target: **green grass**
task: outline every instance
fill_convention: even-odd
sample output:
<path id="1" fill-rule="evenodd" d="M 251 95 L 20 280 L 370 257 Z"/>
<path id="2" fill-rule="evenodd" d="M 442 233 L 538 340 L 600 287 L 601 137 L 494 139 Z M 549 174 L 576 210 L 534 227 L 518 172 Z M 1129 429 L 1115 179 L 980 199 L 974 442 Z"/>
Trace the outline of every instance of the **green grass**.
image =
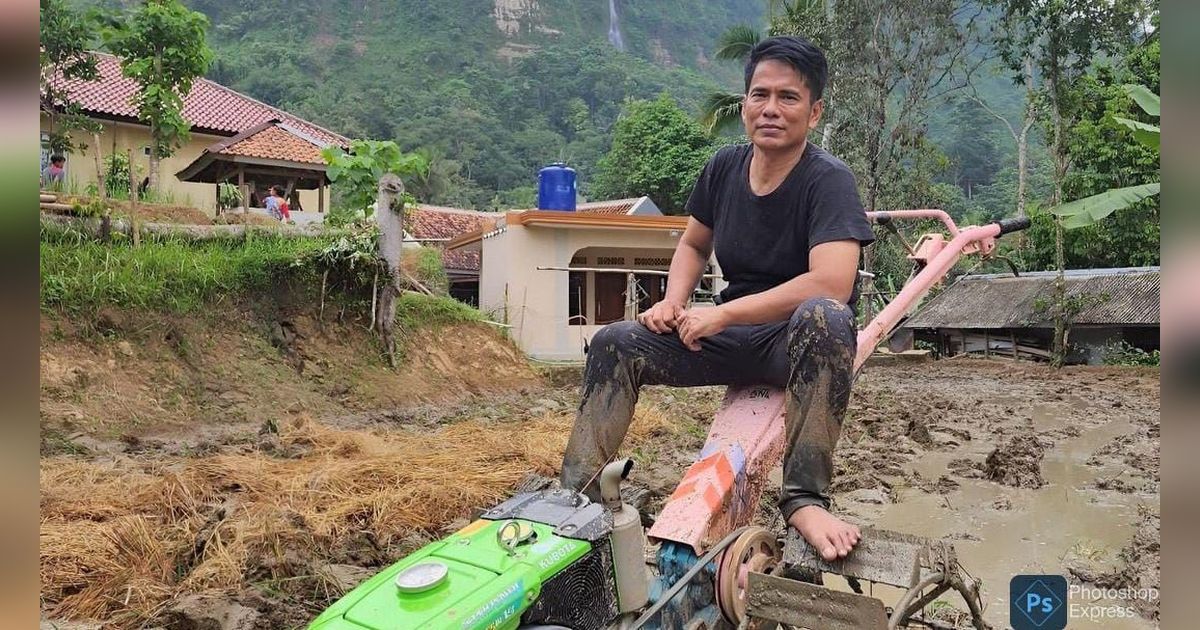
<path id="1" fill-rule="evenodd" d="M 482 312 L 452 298 L 441 296 L 427 296 L 422 294 L 406 293 L 398 300 L 396 319 L 398 325 L 410 329 L 439 325 L 477 321 L 482 319 Z"/>
<path id="2" fill-rule="evenodd" d="M 261 296 L 292 280 L 292 287 L 311 287 L 313 306 L 317 303 L 321 275 L 315 253 L 328 245 L 328 239 L 284 237 L 259 233 L 250 237 L 199 241 L 169 238 L 147 238 L 136 248 L 125 237 L 106 245 L 77 232 L 55 228 L 42 230 L 40 249 L 41 306 L 86 314 L 105 306 L 180 314 L 197 312 L 221 299 Z M 451 298 L 405 293 L 397 303 L 397 324 L 407 329 L 482 320 L 481 312 Z M 327 301 L 347 303 L 370 309 L 370 284 L 331 285 Z"/>
<path id="3" fill-rule="evenodd" d="M 41 305 L 73 311 L 86 311 L 105 306 L 183 313 L 196 311 L 217 298 L 233 294 L 251 295 L 271 288 L 286 278 L 312 273 L 310 269 L 293 263 L 322 246 L 323 240 L 257 235 L 236 239 L 200 241 L 148 238 L 136 249 L 124 238 L 107 245 L 68 230 L 43 230 L 40 244 Z"/>

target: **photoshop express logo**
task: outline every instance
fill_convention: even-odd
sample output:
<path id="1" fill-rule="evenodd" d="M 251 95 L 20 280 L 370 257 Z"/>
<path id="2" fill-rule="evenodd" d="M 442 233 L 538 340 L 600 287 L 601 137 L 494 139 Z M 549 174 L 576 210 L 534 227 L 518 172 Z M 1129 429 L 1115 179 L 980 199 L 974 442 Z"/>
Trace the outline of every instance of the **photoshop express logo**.
<path id="1" fill-rule="evenodd" d="M 1067 583 L 1065 577 L 1060 575 L 1016 575 L 1010 582 L 1010 623 L 1014 630 L 1064 630 L 1067 622 Z"/>

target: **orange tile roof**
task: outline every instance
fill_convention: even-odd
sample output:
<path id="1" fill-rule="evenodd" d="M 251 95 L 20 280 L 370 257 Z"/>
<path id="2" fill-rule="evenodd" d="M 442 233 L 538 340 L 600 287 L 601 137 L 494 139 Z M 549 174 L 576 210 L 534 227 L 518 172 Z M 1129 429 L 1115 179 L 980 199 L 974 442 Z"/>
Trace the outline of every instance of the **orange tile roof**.
<path id="1" fill-rule="evenodd" d="M 490 229 L 500 215 L 496 213 L 489 213 L 421 204 L 412 214 L 412 219 L 406 230 L 414 239 L 450 239 L 466 233 L 485 228 Z"/>
<path id="2" fill-rule="evenodd" d="M 481 252 L 477 251 L 453 250 L 444 250 L 442 254 L 443 265 L 447 271 L 471 271 L 478 272 L 481 268 Z"/>
<path id="3" fill-rule="evenodd" d="M 320 147 L 309 140 L 292 133 L 277 123 L 267 127 L 222 149 L 218 153 L 223 154 L 283 160 L 306 163 L 317 164 L 324 166 L 325 162 L 320 153 Z"/>
<path id="4" fill-rule="evenodd" d="M 195 130 L 223 135 L 233 135 L 274 119 L 282 120 L 326 144 L 349 145 L 347 138 L 202 77 L 194 82 L 191 90 L 184 98 L 183 117 Z M 118 58 L 110 54 L 94 52 L 98 62 L 99 78 L 93 81 L 74 79 L 68 80 L 59 76 L 51 77 L 51 84 L 61 89 L 87 113 L 136 120 L 137 110 L 133 100 L 138 91 L 138 84 L 132 79 L 122 75 Z"/>

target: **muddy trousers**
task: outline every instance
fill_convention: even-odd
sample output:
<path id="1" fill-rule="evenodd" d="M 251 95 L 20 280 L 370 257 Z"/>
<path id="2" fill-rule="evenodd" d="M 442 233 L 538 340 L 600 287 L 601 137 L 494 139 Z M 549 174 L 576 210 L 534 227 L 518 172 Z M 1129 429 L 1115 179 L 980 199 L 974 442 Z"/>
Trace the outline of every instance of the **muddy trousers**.
<path id="1" fill-rule="evenodd" d="M 840 302 L 824 298 L 808 300 L 799 306 L 787 322 L 733 327 L 700 342 L 702 349 L 698 353 L 685 348 L 677 334 L 656 334 L 637 322 L 617 322 L 597 331 L 588 350 L 580 408 L 564 456 L 561 476 L 562 486 L 582 491 L 597 499 L 598 471 L 614 456 L 629 428 L 641 385 L 699 386 L 718 385 L 769 385 L 787 389 L 785 414 L 786 436 L 783 483 L 779 506 L 785 520 L 797 509 L 811 504 L 829 508 L 828 492 L 833 471 L 832 456 L 850 396 L 856 340 L 853 312 Z"/>

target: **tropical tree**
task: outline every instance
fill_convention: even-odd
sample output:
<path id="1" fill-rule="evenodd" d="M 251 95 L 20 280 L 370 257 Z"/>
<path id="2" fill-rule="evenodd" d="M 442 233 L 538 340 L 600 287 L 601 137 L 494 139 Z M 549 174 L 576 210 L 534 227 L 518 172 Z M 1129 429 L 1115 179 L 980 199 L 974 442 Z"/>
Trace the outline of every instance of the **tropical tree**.
<path id="1" fill-rule="evenodd" d="M 1072 89 L 1090 70 L 1096 53 L 1120 53 L 1132 43 L 1139 17 L 1138 0 L 1120 0 L 1098 3 L 1093 0 L 993 0 L 1002 13 L 1000 37 L 995 41 L 1002 59 L 1014 73 L 1021 73 L 1029 61 L 1044 81 L 1038 97 L 1045 99 L 1050 117 L 1047 125 L 1054 170 L 1051 206 L 1062 204 L 1064 187 L 1071 164 L 1066 134 L 1083 110 Z M 1054 289 L 1056 306 L 1053 310 L 1055 330 L 1051 362 L 1060 366 L 1066 354 L 1066 339 L 1069 316 L 1066 296 L 1064 238 L 1062 220 L 1055 218 L 1055 265 L 1059 272 Z"/>
<path id="2" fill-rule="evenodd" d="M 328 164 L 326 174 L 334 184 L 345 207 L 355 217 L 370 216 L 372 204 L 376 201 L 381 180 L 385 174 L 391 173 L 398 176 L 418 180 L 428 176 L 429 163 L 423 155 L 416 153 L 403 153 L 395 142 L 357 139 L 351 141 L 349 153 L 336 145 L 322 149 L 322 156 Z"/>
<path id="3" fill-rule="evenodd" d="M 138 82 L 139 91 L 134 100 L 138 110 L 138 119 L 150 126 L 151 137 L 148 185 L 150 190 L 158 190 L 159 163 L 162 158 L 171 156 L 187 139 L 191 125 L 182 116 L 183 99 L 190 91 L 194 80 L 204 74 L 214 58 L 204 39 L 208 20 L 203 14 L 189 10 L 178 0 L 143 0 L 145 1 L 106 31 L 107 47 L 121 58 L 122 73 Z"/>
<path id="4" fill-rule="evenodd" d="M 1158 194 L 1160 189 L 1160 182 L 1154 182 L 1110 189 L 1104 192 L 1063 204 L 1053 209 L 1053 214 L 1062 218 L 1063 228 L 1070 229 L 1091 226 L 1116 211 L 1124 209 Z M 1160 142 L 1160 126 L 1119 116 L 1111 116 L 1114 122 L 1131 130 L 1134 138 L 1140 143 L 1158 153 Z M 1146 115 L 1157 119 L 1160 115 L 1160 98 L 1143 85 L 1125 85 L 1124 89 Z"/>
<path id="5" fill-rule="evenodd" d="M 703 166 L 716 148 L 701 126 L 681 109 L 668 94 L 663 93 L 654 101 L 629 101 L 615 127 L 611 149 L 598 165 L 593 191 L 599 198 L 610 198 L 648 195 L 666 214 L 682 214 L 688 197 Z"/>
<path id="6" fill-rule="evenodd" d="M 771 35 L 802 33 L 820 46 L 826 48 L 830 14 L 823 0 L 769 0 L 767 4 Z M 739 129 L 743 94 L 739 92 L 712 92 L 706 97 L 702 108 L 701 123 L 710 134 Z M 720 60 L 740 62 L 744 63 L 763 35 L 759 30 L 747 25 L 736 25 L 731 27 L 720 36 L 714 56 Z M 789 25 L 777 33 L 776 24 Z"/>
<path id="7" fill-rule="evenodd" d="M 92 26 L 87 16 L 74 10 L 63 0 L 40 0 L 39 63 L 39 79 L 41 110 L 49 119 L 49 146 L 53 153 L 71 153 L 76 149 L 69 132 L 74 129 L 93 130 L 94 123 L 81 112 L 77 103 L 72 101 L 66 91 L 55 85 L 54 78 L 92 80 L 98 77 L 97 60 L 88 52 L 88 43 L 91 39 Z"/>

